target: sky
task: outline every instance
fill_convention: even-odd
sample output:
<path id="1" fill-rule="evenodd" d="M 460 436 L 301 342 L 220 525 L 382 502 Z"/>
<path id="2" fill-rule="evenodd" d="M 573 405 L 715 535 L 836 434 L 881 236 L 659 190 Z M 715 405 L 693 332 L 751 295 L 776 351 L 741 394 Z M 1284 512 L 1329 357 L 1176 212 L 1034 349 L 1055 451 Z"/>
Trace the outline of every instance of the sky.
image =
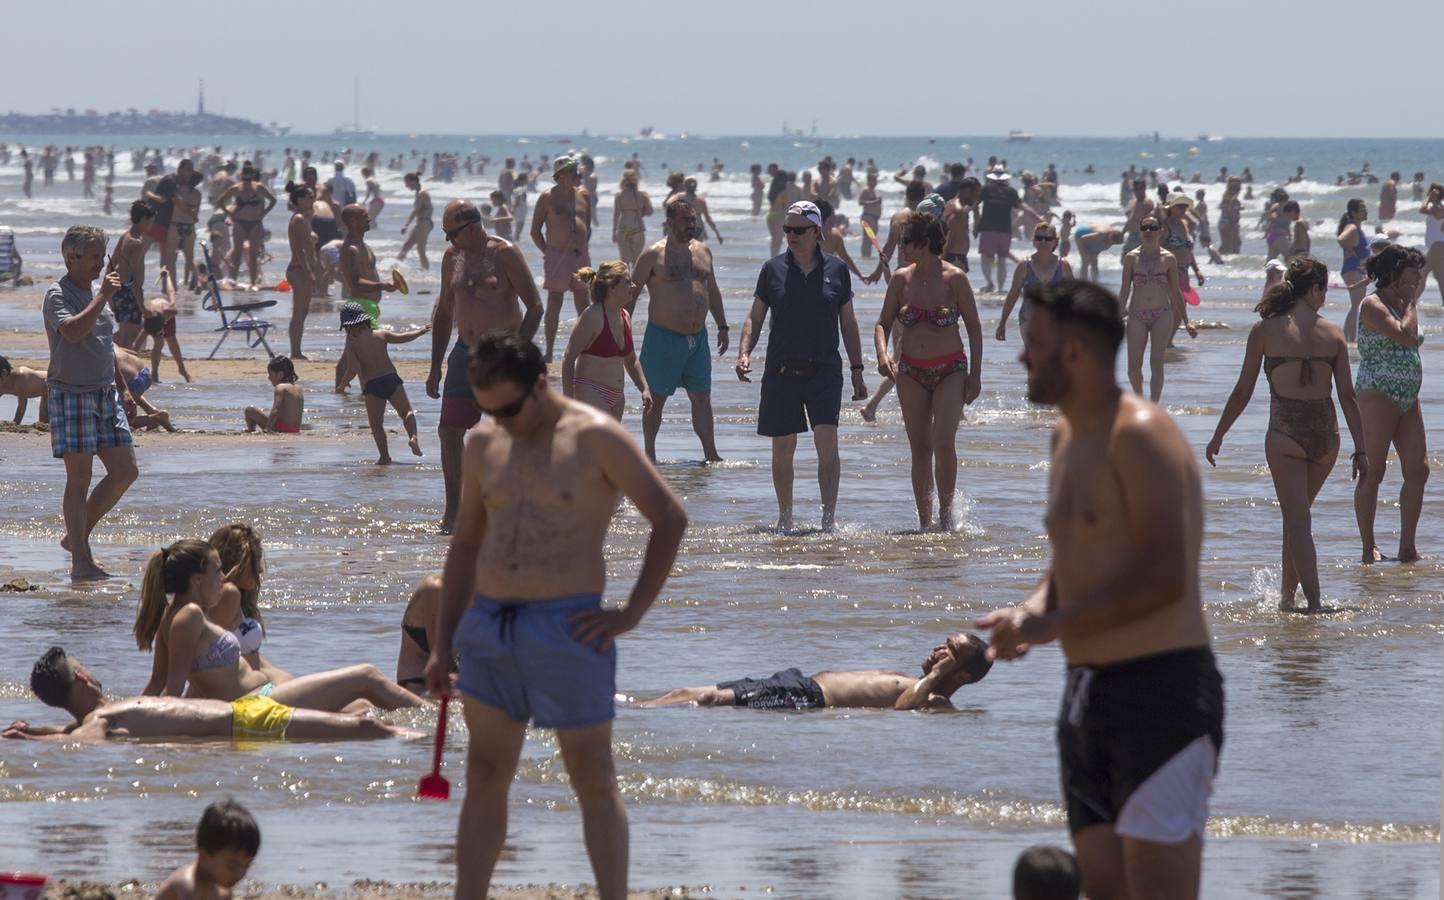
<path id="1" fill-rule="evenodd" d="M 1442 0 L 1402 0 L 1381 6 L 1350 0 L 1255 0 L 972 3 L 962 0 L 894 5 L 853 0 L 718 0 L 705 4 L 639 0 L 565 0 L 511 5 L 465 0 L 243 0 L 71 0 L 62 4 L 5 2 L 6 34 L 38 38 L 6 42 L 8 85 L 0 109 L 36 113 L 62 108 L 194 110 L 198 79 L 205 77 L 208 111 L 290 125 L 298 133 L 323 133 L 351 120 L 352 76 L 360 76 L 361 124 L 388 133 L 503 134 L 632 134 L 644 126 L 696 135 L 776 135 L 784 122 L 825 135 L 987 135 L 1015 129 L 1048 136 L 1128 136 L 1156 131 L 1175 136 L 1444 137 L 1437 92 L 1444 13 Z M 57 13 L 79 28 L 66 35 Z"/>

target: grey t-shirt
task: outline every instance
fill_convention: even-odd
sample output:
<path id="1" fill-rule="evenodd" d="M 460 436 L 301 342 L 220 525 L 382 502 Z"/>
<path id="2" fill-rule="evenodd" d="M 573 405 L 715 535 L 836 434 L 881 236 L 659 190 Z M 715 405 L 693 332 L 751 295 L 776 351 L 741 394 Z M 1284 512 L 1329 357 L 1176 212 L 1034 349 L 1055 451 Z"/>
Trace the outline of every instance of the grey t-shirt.
<path id="1" fill-rule="evenodd" d="M 113 315 L 108 306 L 103 306 L 89 334 L 78 342 L 70 342 L 60 335 L 59 327 L 66 321 L 82 312 L 93 298 L 92 290 L 76 286 L 66 274 L 46 291 L 43 309 L 45 326 L 50 349 L 50 359 L 47 381 L 48 387 L 69 393 L 83 393 L 114 385 L 115 361 L 112 339 L 115 324 Z"/>

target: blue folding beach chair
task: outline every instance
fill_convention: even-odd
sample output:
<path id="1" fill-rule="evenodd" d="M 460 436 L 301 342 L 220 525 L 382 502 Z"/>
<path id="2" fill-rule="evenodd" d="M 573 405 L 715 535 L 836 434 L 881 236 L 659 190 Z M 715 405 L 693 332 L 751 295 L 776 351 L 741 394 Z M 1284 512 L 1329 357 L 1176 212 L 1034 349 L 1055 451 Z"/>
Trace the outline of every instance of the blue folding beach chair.
<path id="1" fill-rule="evenodd" d="M 7 281 L 18 283 L 21 272 L 22 262 L 16 246 L 16 240 L 13 231 L 8 227 L 0 226 L 0 283 Z"/>
<path id="2" fill-rule="evenodd" d="M 254 318 L 254 311 L 278 305 L 276 299 L 228 305 L 224 304 L 207 243 L 200 242 L 207 270 L 209 287 L 202 300 L 202 309 L 217 311 L 223 324 L 217 330 L 221 336 L 207 358 L 212 360 L 227 337 L 233 332 L 245 332 L 247 345 L 251 348 L 263 347 L 271 358 L 277 355 L 270 349 L 265 333 L 273 326 L 271 322 Z M 235 314 L 228 318 L 227 312 Z"/>

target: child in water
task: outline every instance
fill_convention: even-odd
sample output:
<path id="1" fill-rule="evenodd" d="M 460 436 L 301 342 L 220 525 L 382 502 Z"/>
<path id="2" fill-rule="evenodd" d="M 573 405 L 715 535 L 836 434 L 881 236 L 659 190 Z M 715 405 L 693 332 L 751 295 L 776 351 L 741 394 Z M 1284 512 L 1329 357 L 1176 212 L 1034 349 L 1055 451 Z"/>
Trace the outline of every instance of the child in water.
<path id="1" fill-rule="evenodd" d="M 176 870 L 162 883 L 155 900 L 231 900 L 233 887 L 244 878 L 258 853 L 261 839 L 258 825 L 247 810 L 233 799 L 211 803 L 205 810 L 196 830 L 197 857 L 195 861 Z"/>
<path id="2" fill-rule="evenodd" d="M 25 415 L 29 399 L 39 399 L 39 408 L 38 423 L 48 423 L 46 373 L 23 367 L 13 367 L 5 357 L 0 356 L 0 396 L 13 395 L 18 399 L 13 424 L 20 425 Z"/>
<path id="3" fill-rule="evenodd" d="M 264 433 L 299 434 L 304 408 L 304 391 L 297 383 L 298 379 L 291 358 L 279 356 L 272 359 L 267 365 L 267 377 L 274 390 L 272 407 L 268 413 L 255 406 L 248 406 L 244 412 L 247 432 L 255 432 L 258 428 Z"/>
<path id="4" fill-rule="evenodd" d="M 411 407 L 401 379 L 389 357 L 387 344 L 410 342 L 430 332 L 430 324 L 408 332 L 374 331 L 369 313 L 359 304 L 348 301 L 342 305 L 340 312 L 341 327 L 346 333 L 346 344 L 338 366 L 336 391 L 341 394 L 353 376 L 359 375 L 366 404 L 368 419 L 379 454 L 377 465 L 383 465 L 391 462 L 383 420 L 386 405 L 389 401 L 404 424 L 411 450 L 416 457 L 423 455 L 419 445 L 415 415 Z"/>
<path id="5" fill-rule="evenodd" d="M 176 334 L 176 289 L 173 277 L 167 268 L 162 268 L 160 273 L 164 296 L 157 298 L 146 298 L 145 305 L 144 331 L 154 340 L 150 357 L 151 383 L 160 383 L 159 368 L 162 355 L 162 345 L 169 349 L 181 375 L 187 383 L 191 382 Z"/>

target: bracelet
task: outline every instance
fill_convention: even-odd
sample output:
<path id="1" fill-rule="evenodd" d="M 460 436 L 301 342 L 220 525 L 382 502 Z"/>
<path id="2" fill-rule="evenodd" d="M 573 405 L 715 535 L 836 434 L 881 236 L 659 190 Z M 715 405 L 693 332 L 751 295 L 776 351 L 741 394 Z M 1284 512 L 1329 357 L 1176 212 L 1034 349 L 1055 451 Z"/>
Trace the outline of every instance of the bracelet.
<path id="1" fill-rule="evenodd" d="M 1367 452 L 1355 450 L 1351 455 L 1351 459 L 1356 459 L 1360 457 L 1367 457 Z"/>
<path id="2" fill-rule="evenodd" d="M 853 364 L 850 368 L 852 372 L 861 372 L 865 371 L 866 367 L 864 364 L 858 363 L 860 364 Z"/>

